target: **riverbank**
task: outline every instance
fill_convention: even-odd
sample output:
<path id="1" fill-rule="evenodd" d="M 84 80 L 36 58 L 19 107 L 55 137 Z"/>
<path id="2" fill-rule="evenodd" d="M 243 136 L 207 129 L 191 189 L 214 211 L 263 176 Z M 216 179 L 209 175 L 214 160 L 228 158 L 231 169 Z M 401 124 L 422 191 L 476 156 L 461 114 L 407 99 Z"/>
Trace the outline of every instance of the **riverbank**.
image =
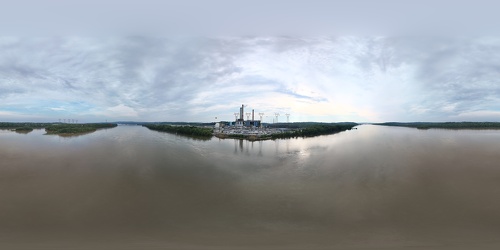
<path id="1" fill-rule="evenodd" d="M 384 123 L 373 123 L 373 125 L 390 126 L 407 127 L 421 129 L 429 129 L 433 128 L 444 129 L 500 129 L 500 122 L 412 122 L 408 123 L 392 122 L 388 122 Z"/>
<path id="2" fill-rule="evenodd" d="M 93 123 L 77 124 L 55 123 L 20 123 L 2 122 L 0 125 L 0 129 L 5 129 L 13 131 L 19 133 L 28 133 L 36 129 L 45 129 L 47 135 L 73 136 L 86 134 L 94 132 L 99 129 L 108 128 L 112 128 L 117 126 L 117 124 L 111 123 Z"/>
<path id="3" fill-rule="evenodd" d="M 297 123 L 275 124 L 269 126 L 265 128 L 241 127 L 235 127 L 233 126 L 224 128 L 214 129 L 214 136 L 223 139 L 241 139 L 253 141 L 269 140 L 282 139 L 312 137 L 316 136 L 333 134 L 352 129 L 359 124 L 348 122 L 338 123 L 315 123 L 309 122 L 307 123 Z"/>
<path id="4" fill-rule="evenodd" d="M 332 134 L 352 129 L 353 127 L 359 125 L 355 123 L 307 123 L 307 125 L 297 123 L 299 124 L 285 128 L 266 128 L 244 127 L 238 127 L 232 126 L 221 128 L 212 128 L 192 126 L 175 126 L 163 124 L 144 124 L 143 126 L 151 130 L 176 134 L 197 138 L 204 138 L 209 139 L 213 136 L 222 139 L 241 139 L 253 141 L 268 140 L 293 138 L 304 137 L 309 137 Z"/>
<path id="5" fill-rule="evenodd" d="M 145 124 L 141 126 L 143 126 L 151 130 L 176 134 L 200 138 L 208 138 L 212 137 L 213 133 L 211 128 L 202 127 L 190 126 L 175 126 L 163 124 Z"/>
<path id="6" fill-rule="evenodd" d="M 249 135 L 245 134 L 230 134 L 218 133 L 214 133 L 214 136 L 220 139 L 242 139 L 252 141 L 256 141 L 267 140 L 272 139 L 270 135 L 262 136 L 257 135 L 253 134 Z"/>
<path id="7" fill-rule="evenodd" d="M 234 127 L 224 128 L 214 131 L 214 136 L 223 139 L 244 139 L 252 141 L 267 140 L 283 139 L 305 137 L 312 137 L 337 133 L 352 129 L 359 124 L 353 123 L 288 123 L 286 124 L 273 124 L 272 126 L 265 128 L 256 128 Z"/>
<path id="8" fill-rule="evenodd" d="M 25 122 L 21 123 L 5 122 L 0 122 L 0 129 L 9 130 L 13 131 L 14 132 L 26 134 L 32 132 L 34 128 L 35 129 L 40 129 L 50 125 L 49 123 L 39 123 Z"/>
<path id="9" fill-rule="evenodd" d="M 109 123 L 89 123 L 85 124 L 53 124 L 49 126 L 45 127 L 46 133 L 48 135 L 52 135 L 54 134 L 62 136 L 70 136 L 81 135 L 90 133 L 94 132 L 99 129 L 112 128 L 117 126 L 117 124 Z"/>

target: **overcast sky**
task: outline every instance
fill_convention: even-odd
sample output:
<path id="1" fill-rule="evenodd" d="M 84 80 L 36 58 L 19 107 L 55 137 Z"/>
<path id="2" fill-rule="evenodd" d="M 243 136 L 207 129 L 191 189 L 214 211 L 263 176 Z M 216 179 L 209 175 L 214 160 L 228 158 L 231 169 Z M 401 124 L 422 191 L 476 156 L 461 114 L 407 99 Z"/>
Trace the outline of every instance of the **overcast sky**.
<path id="1" fill-rule="evenodd" d="M 285 113 L 290 113 L 290 121 L 343 121 L 366 122 L 399 121 L 500 121 L 500 36 L 488 30 L 492 15 L 488 7 L 472 13 L 467 5 L 457 6 L 457 12 L 443 13 L 450 2 L 442 1 L 442 5 L 432 7 L 412 4 L 400 5 L 397 1 L 358 1 L 354 4 L 331 4 L 320 1 L 275 1 L 270 4 L 228 1 L 198 2 L 157 2 L 149 0 L 143 5 L 138 3 L 121 5 L 119 1 L 109 1 L 102 5 L 74 1 L 63 7 L 58 1 L 20 1 L 29 5 L 11 4 L 0 11 L 3 32 L 0 36 L 0 121 L 57 121 L 61 119 L 77 119 L 84 122 L 123 120 L 146 121 L 201 121 L 232 120 L 242 103 L 257 113 L 265 113 L 264 121 L 272 123 L 275 113 L 280 113 L 279 121 L 286 121 Z M 407 16 L 408 10 L 417 11 L 418 15 Z M 348 10 L 357 15 L 349 15 L 341 10 Z M 468 32 L 456 32 L 457 27 Z M 338 25 L 341 20 L 350 24 Z"/>

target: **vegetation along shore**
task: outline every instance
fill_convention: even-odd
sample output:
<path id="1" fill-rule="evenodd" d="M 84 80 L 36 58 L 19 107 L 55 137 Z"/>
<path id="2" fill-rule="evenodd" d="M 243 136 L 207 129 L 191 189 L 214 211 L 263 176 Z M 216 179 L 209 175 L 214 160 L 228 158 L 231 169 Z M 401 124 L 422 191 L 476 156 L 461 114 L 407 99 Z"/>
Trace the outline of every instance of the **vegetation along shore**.
<path id="1" fill-rule="evenodd" d="M 212 128 L 203 127 L 191 126 L 175 126 L 164 124 L 144 124 L 143 126 L 151 130 L 166 132 L 188 136 L 199 137 L 208 137 L 208 138 L 212 137 L 213 133 L 213 132 Z"/>
<path id="2" fill-rule="evenodd" d="M 407 123 L 395 122 L 388 122 L 384 123 L 374 123 L 374 125 L 391 126 L 408 127 L 420 129 L 429 129 L 433 128 L 444 129 L 500 129 L 500 122 L 411 122 Z"/>
<path id="3" fill-rule="evenodd" d="M 46 134 L 51 135 L 55 134 L 56 135 L 67 136 L 83 134 L 95 132 L 98 129 L 108 128 L 112 128 L 118 125 L 114 123 L 91 123 L 77 124 L 55 123 L 18 123 L 4 122 L 0 122 L 0 129 L 7 129 L 12 130 L 16 132 L 23 133 L 28 133 L 35 129 L 40 129 L 45 128 Z"/>
<path id="4" fill-rule="evenodd" d="M 143 126 L 156 131 L 167 132 L 186 136 L 206 138 L 210 138 L 213 136 L 220 138 L 256 140 L 283 139 L 301 137 L 308 137 L 331 134 L 349 130 L 358 125 L 355 123 L 298 123 L 276 124 L 270 125 L 266 128 L 247 128 L 229 127 L 217 129 L 210 127 L 188 126 L 175 126 L 164 124 L 144 124 Z"/>
<path id="5" fill-rule="evenodd" d="M 116 127 L 117 125 L 118 124 L 110 123 L 87 123 L 85 124 L 53 124 L 49 126 L 45 127 L 47 134 L 68 135 L 73 135 L 90 133 L 94 132 L 99 129 L 110 128 Z"/>

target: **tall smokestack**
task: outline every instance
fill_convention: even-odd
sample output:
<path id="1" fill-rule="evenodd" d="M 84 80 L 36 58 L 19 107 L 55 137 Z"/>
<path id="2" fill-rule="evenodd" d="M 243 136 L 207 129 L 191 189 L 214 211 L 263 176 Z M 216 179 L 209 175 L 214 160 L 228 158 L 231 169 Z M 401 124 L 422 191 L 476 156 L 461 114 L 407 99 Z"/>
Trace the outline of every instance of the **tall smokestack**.
<path id="1" fill-rule="evenodd" d="M 252 121 L 254 121 L 254 109 L 252 109 Z"/>
<path id="2" fill-rule="evenodd" d="M 243 122 L 244 109 L 244 106 L 242 103 L 242 107 L 240 109 L 240 118 Z"/>

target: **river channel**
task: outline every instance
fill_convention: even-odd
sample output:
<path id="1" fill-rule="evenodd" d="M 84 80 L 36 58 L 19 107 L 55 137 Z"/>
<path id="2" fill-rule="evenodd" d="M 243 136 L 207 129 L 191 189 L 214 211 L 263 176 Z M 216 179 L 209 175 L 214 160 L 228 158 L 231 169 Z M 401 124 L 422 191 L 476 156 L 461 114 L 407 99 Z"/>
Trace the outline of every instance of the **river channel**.
<path id="1" fill-rule="evenodd" d="M 200 140 L 150 130 L 140 126 L 121 126 L 75 137 L 44 135 L 44 129 L 22 134 L 0 129 L 0 249 L 374 249 L 500 249 L 500 130 L 449 130 L 437 129 L 421 130 L 410 128 L 361 125 L 352 130 L 332 135 L 306 138 L 260 141 L 221 139 Z"/>

